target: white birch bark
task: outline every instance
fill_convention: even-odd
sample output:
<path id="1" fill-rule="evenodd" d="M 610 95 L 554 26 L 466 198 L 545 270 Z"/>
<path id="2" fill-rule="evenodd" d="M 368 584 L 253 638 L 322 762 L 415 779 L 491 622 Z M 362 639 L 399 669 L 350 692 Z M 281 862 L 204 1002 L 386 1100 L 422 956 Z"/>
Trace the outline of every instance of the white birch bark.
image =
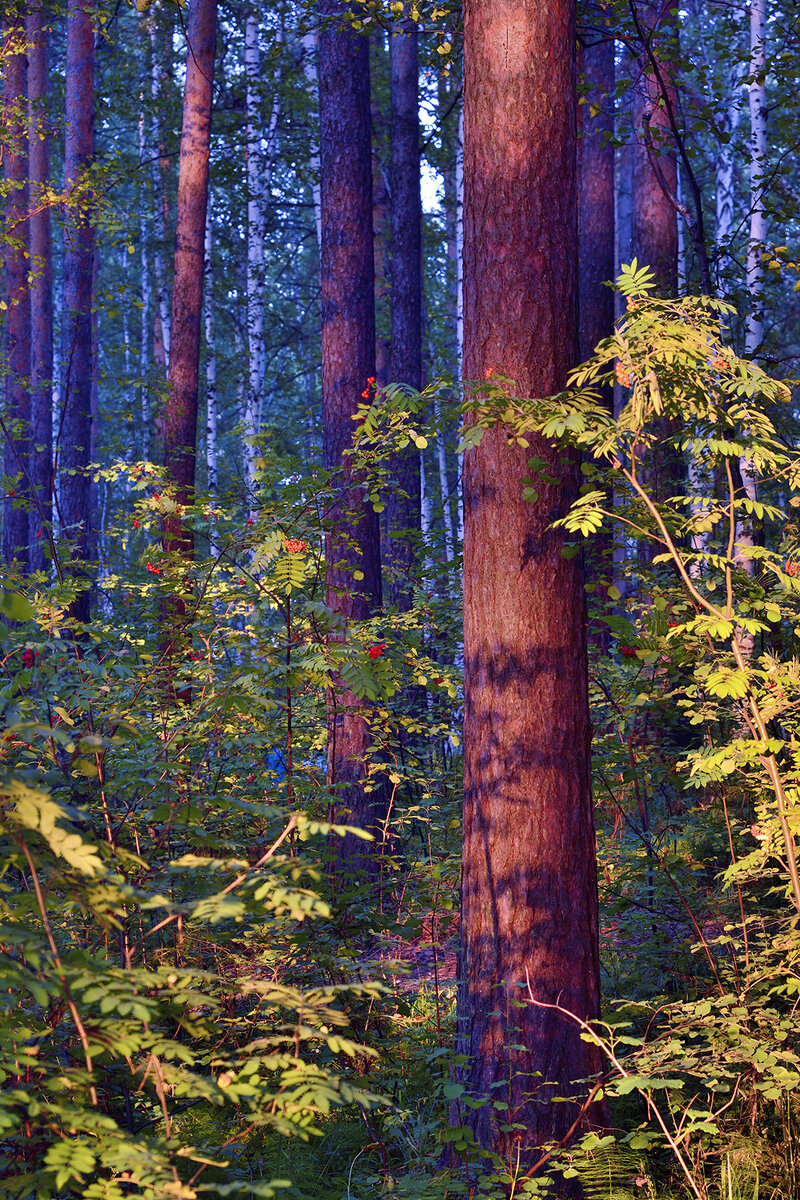
<path id="1" fill-rule="evenodd" d="M 303 68 L 310 95 L 316 100 L 318 88 L 317 69 L 317 31 L 310 31 L 304 35 L 302 40 L 303 50 Z M 318 143 L 314 142 L 311 147 L 310 160 L 310 166 L 312 181 L 312 195 L 318 252 L 321 252 L 321 220 L 320 160 Z"/>
<path id="2" fill-rule="evenodd" d="M 767 235 L 766 216 L 764 205 L 764 177 L 767 151 L 766 134 L 766 88 L 764 79 L 766 28 L 766 0 L 750 0 L 750 58 L 749 69 L 750 151 L 750 223 L 747 256 L 747 285 L 750 298 L 750 309 L 746 323 L 746 353 L 753 356 L 757 353 L 763 338 L 763 291 L 764 273 L 762 254 Z"/>
<path id="3" fill-rule="evenodd" d="M 731 68 L 728 80 L 728 93 L 723 132 L 727 135 L 729 140 L 720 143 L 717 153 L 715 188 L 715 217 L 716 283 L 720 285 L 724 258 L 728 251 L 728 244 L 733 231 L 735 192 L 735 170 L 734 135 L 738 126 L 741 108 L 742 64 L 736 63 Z"/>

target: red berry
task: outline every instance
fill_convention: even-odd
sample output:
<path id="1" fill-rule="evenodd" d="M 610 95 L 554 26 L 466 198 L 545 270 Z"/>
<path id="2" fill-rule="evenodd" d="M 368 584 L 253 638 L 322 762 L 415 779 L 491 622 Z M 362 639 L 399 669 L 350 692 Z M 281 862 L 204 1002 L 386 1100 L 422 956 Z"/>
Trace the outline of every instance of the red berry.
<path id="1" fill-rule="evenodd" d="M 307 549 L 307 545 L 305 541 L 301 539 L 287 539 L 285 543 L 285 548 L 288 553 L 302 553 Z"/>
<path id="2" fill-rule="evenodd" d="M 626 645 L 620 646 L 620 652 L 623 657 L 627 658 L 631 658 L 636 657 L 636 649 Z"/>
<path id="3" fill-rule="evenodd" d="M 386 646 L 386 642 L 383 642 L 372 646 L 369 650 L 369 657 L 372 659 L 376 659 L 382 656 Z"/>
<path id="4" fill-rule="evenodd" d="M 800 574 L 800 563 L 794 561 L 788 560 L 785 564 L 784 570 L 787 575 L 794 577 Z"/>

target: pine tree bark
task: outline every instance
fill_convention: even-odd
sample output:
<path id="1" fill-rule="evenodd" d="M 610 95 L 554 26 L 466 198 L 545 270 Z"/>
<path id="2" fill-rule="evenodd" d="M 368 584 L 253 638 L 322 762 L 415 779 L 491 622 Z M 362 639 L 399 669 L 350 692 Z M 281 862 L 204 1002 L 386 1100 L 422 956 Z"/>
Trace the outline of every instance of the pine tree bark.
<path id="1" fill-rule="evenodd" d="M 8 191 L 5 202 L 5 218 L 8 231 L 4 248 L 6 296 L 6 352 L 4 473 L 9 481 L 3 504 L 3 524 L 2 545 L 4 562 L 26 570 L 29 563 L 29 515 L 30 491 L 28 479 L 30 443 L 30 357 L 31 317 L 28 278 L 29 233 L 28 220 L 28 135 L 26 106 L 27 64 L 25 49 L 25 28 L 22 19 L 11 14 L 6 18 L 3 31 L 5 39 L 18 52 L 9 54 L 4 64 L 3 113 L 3 154 Z"/>
<path id="2" fill-rule="evenodd" d="M 66 102 L 65 179 L 73 197 L 67 208 L 64 232 L 64 282 L 63 286 L 61 423 L 57 449 L 59 472 L 59 506 L 62 531 L 72 543 L 74 562 L 83 564 L 89 561 L 92 520 L 90 500 L 91 406 L 93 369 L 92 340 L 93 263 L 95 243 L 90 200 L 84 181 L 94 156 L 94 6 L 86 0 L 68 0 L 66 43 Z M 89 621 L 90 598 L 88 588 L 80 593 L 71 611 L 78 620 Z"/>
<path id="3" fill-rule="evenodd" d="M 633 95 L 634 145 L 632 179 L 632 249 L 640 265 L 648 265 L 655 274 L 660 294 L 671 297 L 677 294 L 678 235 L 677 212 L 673 201 L 677 199 L 677 160 L 675 147 L 663 101 L 662 91 L 649 58 L 643 47 Z M 674 110 L 676 99 L 670 64 L 659 54 L 653 43 L 659 36 L 663 40 L 673 34 L 668 25 L 670 18 L 655 0 L 637 0 L 637 13 L 643 36 L 653 47 L 660 73 Z"/>
<path id="4" fill-rule="evenodd" d="M 367 39 L 354 33 L 343 21 L 344 5 L 340 0 L 320 0 L 319 73 L 321 190 L 321 274 L 323 458 L 327 469 L 336 473 L 341 485 L 333 529 L 327 540 L 327 603 L 345 624 L 369 617 L 381 604 L 380 544 L 378 519 L 343 454 L 352 442 L 354 414 L 370 377 L 374 376 L 375 348 L 369 57 Z M 375 828 L 377 797 L 364 791 L 364 760 L 370 745 L 370 733 L 361 704 L 354 695 L 339 687 L 329 714 L 328 745 L 328 783 L 343 819 L 365 828 Z M 364 870 L 367 860 L 364 842 L 348 837 L 339 849 L 354 870 Z"/>
<path id="5" fill-rule="evenodd" d="M 410 19 L 401 22 L 391 38 L 391 369 L 390 380 L 420 390 L 422 382 L 422 218 L 420 182 L 418 71 L 418 36 L 416 23 Z M 393 464 L 393 485 L 387 497 L 387 515 L 389 532 L 388 555 L 391 574 L 391 598 L 401 611 L 409 611 L 413 602 L 413 575 L 416 558 L 415 543 L 420 531 L 420 478 L 419 453 L 412 444 L 398 453 Z"/>
<path id="6" fill-rule="evenodd" d="M 30 474 L 34 497 L 30 517 L 31 569 L 42 570 L 45 566 L 45 524 L 50 525 L 52 501 L 52 412 L 53 338 L 52 242 L 50 209 L 45 203 L 43 193 L 50 181 L 49 146 L 50 138 L 45 105 L 49 93 L 47 36 L 42 8 L 34 5 L 26 15 L 26 33 L 28 44 L 29 168 L 31 185 L 30 246 L 31 302 L 31 431 Z"/>
<path id="7" fill-rule="evenodd" d="M 163 416 L 164 458 L 168 480 L 175 486 L 175 499 L 180 507 L 191 505 L 194 499 L 205 232 L 208 194 L 210 137 L 216 30 L 216 0 L 192 0 L 187 25 L 188 46 L 179 171 L 175 259 L 171 319 L 171 339 L 169 363 L 169 395 Z M 193 534 L 179 513 L 165 521 L 164 536 L 165 549 L 177 551 L 190 563 L 193 555 Z"/>
<path id="8" fill-rule="evenodd" d="M 464 458 L 464 535 L 465 776 L 462 896 L 462 962 L 458 1014 L 460 1049 L 468 1056 L 464 1076 L 469 1093 L 489 1102 L 468 1115 L 481 1145 L 502 1155 L 512 1171 L 531 1162 L 533 1146 L 565 1136 L 576 1115 L 575 1103 L 548 1103 L 553 1097 L 585 1095 L 584 1079 L 600 1067 L 596 1053 L 562 1014 L 527 1003 L 526 972 L 536 1001 L 561 1005 L 583 1020 L 597 1018 L 599 1007 L 595 843 L 590 785 L 586 642 L 581 560 L 563 558 L 564 536 L 550 527 L 577 493 L 578 463 L 538 437 L 527 451 L 510 446 L 503 427 L 491 431 Z M 483 382 L 498 373 L 512 380 L 519 396 L 545 395 L 562 388 L 577 351 L 577 271 L 575 30 L 572 0 L 533 6 L 525 0 L 467 0 L 464 7 L 465 68 L 464 377 Z M 536 482 L 539 499 L 532 505 L 521 500 L 530 455 L 540 456 L 559 483 Z"/>

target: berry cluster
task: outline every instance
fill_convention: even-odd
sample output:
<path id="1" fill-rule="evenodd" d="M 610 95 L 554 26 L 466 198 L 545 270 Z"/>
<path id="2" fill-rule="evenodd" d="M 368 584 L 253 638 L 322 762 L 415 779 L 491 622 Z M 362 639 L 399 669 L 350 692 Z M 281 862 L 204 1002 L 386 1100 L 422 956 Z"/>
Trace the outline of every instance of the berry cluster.
<path id="1" fill-rule="evenodd" d="M 631 372 L 626 369 L 621 363 L 617 362 L 615 369 L 615 375 L 618 383 L 622 386 L 627 388 L 631 386 L 632 376 Z"/>
<path id="2" fill-rule="evenodd" d="M 305 541 L 301 539 L 287 539 L 285 543 L 285 548 L 288 553 L 301 553 L 305 551 L 307 547 L 307 545 Z"/>
<path id="3" fill-rule="evenodd" d="M 376 377 L 368 377 L 367 382 L 367 386 L 364 391 L 362 391 L 361 395 L 363 399 L 370 399 L 370 389 L 375 386 L 376 382 Z"/>
<path id="4" fill-rule="evenodd" d="M 800 562 L 797 562 L 789 560 L 785 564 L 784 570 L 786 575 L 793 577 L 800 575 Z"/>
<path id="5" fill-rule="evenodd" d="M 386 646 L 385 641 L 372 646 L 369 650 L 369 657 L 372 659 L 376 659 L 382 656 Z"/>
<path id="6" fill-rule="evenodd" d="M 32 668 L 34 664 L 36 655 L 37 657 L 40 652 L 27 648 L 22 652 L 22 665 L 26 668 Z"/>
<path id="7" fill-rule="evenodd" d="M 623 657 L 627 658 L 631 658 L 636 657 L 636 649 L 630 646 L 624 645 L 620 647 L 620 652 Z"/>

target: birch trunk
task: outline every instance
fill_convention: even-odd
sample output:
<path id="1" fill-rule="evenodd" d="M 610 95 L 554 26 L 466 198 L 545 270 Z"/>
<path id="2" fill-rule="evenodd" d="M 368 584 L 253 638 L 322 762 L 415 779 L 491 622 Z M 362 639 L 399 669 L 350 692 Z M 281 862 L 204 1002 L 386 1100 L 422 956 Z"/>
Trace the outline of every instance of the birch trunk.
<path id="1" fill-rule="evenodd" d="M 767 237 L 767 225 L 764 201 L 764 181 L 767 153 L 767 126 L 766 86 L 764 77 L 766 42 L 766 0 L 750 0 L 750 69 L 749 92 L 750 127 L 750 217 L 746 272 L 747 286 L 750 297 L 750 309 L 746 322 L 746 354 L 756 357 L 763 339 L 764 309 L 763 297 L 764 269 L 761 257 Z"/>
<path id="2" fill-rule="evenodd" d="M 246 137 L 247 233 L 246 297 L 247 305 L 248 377 L 245 408 L 243 416 L 243 456 L 248 512 L 252 515 L 255 500 L 257 449 L 255 442 L 258 432 L 257 416 L 263 395 L 265 366 L 263 325 L 264 315 L 263 181 L 261 158 L 261 104 L 259 22 L 255 10 L 249 9 L 246 16 L 244 61 L 246 86 L 245 103 Z"/>
<path id="3" fill-rule="evenodd" d="M 318 141 L 312 139 L 309 161 L 309 165 L 312 182 L 311 188 L 318 253 L 321 253 L 321 243 L 322 239 L 321 222 L 320 162 Z M 317 45 L 318 37 L 315 31 L 305 33 L 302 40 L 303 52 L 303 69 L 309 92 L 316 101 L 318 91 L 317 64 Z"/>

